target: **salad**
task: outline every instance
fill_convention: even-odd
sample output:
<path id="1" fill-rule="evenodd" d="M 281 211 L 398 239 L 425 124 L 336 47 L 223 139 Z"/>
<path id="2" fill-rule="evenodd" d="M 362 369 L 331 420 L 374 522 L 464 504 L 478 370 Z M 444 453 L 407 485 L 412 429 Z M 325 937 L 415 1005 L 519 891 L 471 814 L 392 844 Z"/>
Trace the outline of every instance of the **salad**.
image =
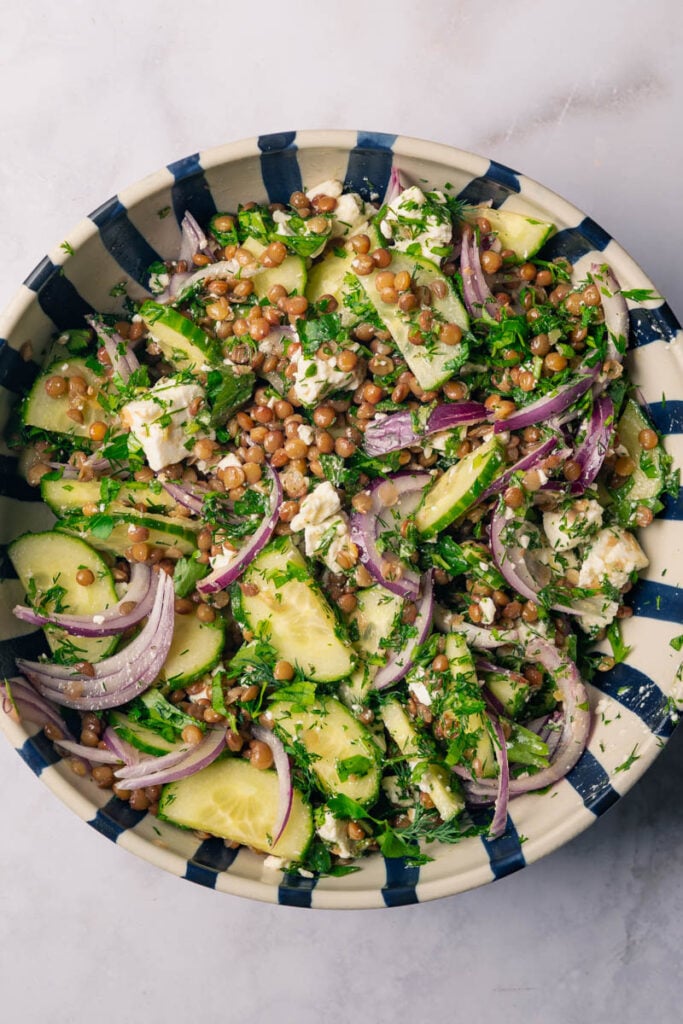
<path id="1" fill-rule="evenodd" d="M 404 182 L 395 169 L 384 202 L 369 203 L 334 179 L 291 196 L 288 205 L 249 202 L 202 225 L 186 213 L 180 253 L 150 268 L 149 298 L 54 337 L 42 370 L 8 429 L 8 443 L 21 450 L 25 476 L 56 516 L 53 529 L 16 538 L 8 552 L 27 597 L 13 614 L 44 631 L 44 652 L 35 660 L 17 659 L 17 675 L 2 686 L 3 711 L 39 724 L 71 767 L 139 812 L 267 854 L 269 867 L 342 875 L 373 850 L 419 863 L 429 859 L 428 843 L 504 833 L 510 800 L 562 780 L 585 750 L 592 722 L 585 680 L 627 656 L 619 624 L 631 614 L 627 594 L 648 560 L 640 538 L 677 482 L 660 437 L 638 402 L 623 362 L 628 340 L 627 294 L 598 253 L 571 264 L 539 255 L 555 226 L 486 204 L 466 206 L 452 192 Z"/>

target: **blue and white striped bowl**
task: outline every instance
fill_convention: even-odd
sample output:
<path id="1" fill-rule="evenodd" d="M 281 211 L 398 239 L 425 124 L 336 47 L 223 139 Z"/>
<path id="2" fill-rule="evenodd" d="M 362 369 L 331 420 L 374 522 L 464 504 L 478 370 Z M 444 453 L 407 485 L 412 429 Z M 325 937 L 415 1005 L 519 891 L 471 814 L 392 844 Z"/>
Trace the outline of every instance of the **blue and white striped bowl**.
<path id="1" fill-rule="evenodd" d="M 497 840 L 470 839 L 457 846 L 427 847 L 435 860 L 417 870 L 399 859 L 367 858 L 358 872 L 342 878 L 312 879 L 265 869 L 261 858 L 245 850 L 229 851 L 219 839 L 204 841 L 137 811 L 72 774 L 40 732 L 31 733 L 0 713 L 2 729 L 23 760 L 83 820 L 121 846 L 176 875 L 222 891 L 271 902 L 327 908 L 365 908 L 418 902 L 460 892 L 514 872 L 558 847 L 591 824 L 634 784 L 656 756 L 673 729 L 675 704 L 683 689 L 676 675 L 678 659 L 670 644 L 683 622 L 683 493 L 679 493 L 644 536 L 650 567 L 633 593 L 634 616 L 625 622 L 625 642 L 633 647 L 628 662 L 599 677 L 589 689 L 595 721 L 588 749 L 568 777 L 544 795 L 529 794 L 512 801 L 506 834 Z M 559 231 L 544 249 L 548 258 L 561 254 L 574 262 L 595 250 L 612 265 L 623 288 L 652 288 L 651 282 L 617 243 L 590 218 L 539 184 L 496 162 L 441 145 L 382 133 L 323 131 L 271 135 L 232 144 L 181 159 L 102 204 L 33 270 L 0 320 L 0 428 L 4 427 L 10 407 L 38 370 L 35 362 L 24 362 L 18 351 L 29 339 L 38 362 L 54 330 L 78 326 L 85 312 L 120 310 L 117 285 L 124 282 L 131 297 L 142 297 L 150 263 L 178 252 L 180 238 L 179 223 L 187 208 L 203 223 L 217 210 L 230 210 L 246 199 L 283 201 L 296 189 L 336 176 L 366 196 L 383 196 L 394 160 L 410 180 L 444 186 L 471 202 L 491 198 L 494 204 L 556 222 Z M 659 299 L 631 307 L 631 371 L 672 456 L 683 465 L 683 335 L 669 306 Z M 52 517 L 18 473 L 16 461 L 5 448 L 0 455 L 0 543 L 5 544 L 20 532 L 48 527 Z M 35 635 L 13 618 L 9 609 L 23 597 L 3 548 L 0 589 L 0 674 L 13 674 L 15 656 L 32 653 Z"/>

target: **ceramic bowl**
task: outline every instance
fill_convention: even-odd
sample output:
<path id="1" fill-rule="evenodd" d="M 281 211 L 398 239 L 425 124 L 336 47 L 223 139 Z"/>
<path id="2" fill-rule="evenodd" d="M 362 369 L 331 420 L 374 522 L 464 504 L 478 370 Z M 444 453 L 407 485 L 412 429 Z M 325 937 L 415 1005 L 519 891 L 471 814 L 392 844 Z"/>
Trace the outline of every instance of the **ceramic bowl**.
<path id="1" fill-rule="evenodd" d="M 513 872 L 547 854 L 589 826 L 638 780 L 671 734 L 675 719 L 678 656 L 669 644 L 683 621 L 683 497 L 668 497 L 664 514 L 647 531 L 645 542 L 651 564 L 632 594 L 633 617 L 625 622 L 625 642 L 633 647 L 627 663 L 599 676 L 589 689 L 594 721 L 589 746 L 571 774 L 545 794 L 528 794 L 511 802 L 506 834 L 493 841 L 475 837 L 456 846 L 428 847 L 434 859 L 420 869 L 376 855 L 363 861 L 359 871 L 341 878 L 312 879 L 264 868 L 263 859 L 244 849 L 228 850 L 218 838 L 204 841 L 131 808 L 72 773 L 40 732 L 31 732 L 0 713 L 0 726 L 25 763 L 84 821 L 118 845 L 176 875 L 220 891 L 283 904 L 330 908 L 368 908 L 420 902 L 470 889 Z M 148 265 L 179 250 L 179 223 L 187 208 L 203 223 L 218 209 L 235 209 L 240 200 L 285 201 L 293 190 L 336 176 L 367 197 L 383 197 L 394 161 L 412 182 L 426 181 L 472 202 L 492 198 L 493 204 L 555 222 L 559 230 L 542 253 L 549 258 L 562 254 L 573 263 L 591 251 L 610 263 L 624 289 L 652 288 L 651 282 L 607 232 L 566 201 L 520 173 L 476 155 L 424 141 L 371 132 L 323 131 L 267 135 L 182 158 L 108 200 L 86 218 L 31 271 L 0 322 L 0 429 L 18 395 L 32 380 L 42 353 L 55 329 L 74 328 L 89 311 L 119 311 L 122 283 L 133 298 L 143 297 Z M 630 369 L 671 454 L 683 465 L 683 371 L 680 329 L 668 305 L 659 298 L 640 305 L 629 301 L 631 329 Z M 16 460 L 6 451 L 0 457 L 0 541 L 5 544 L 20 532 L 48 527 L 52 517 L 18 473 Z M 0 673 L 12 675 L 14 656 L 32 654 L 35 635 L 11 616 L 10 608 L 24 597 L 5 556 L 0 583 Z M 26 362 L 19 350 L 30 340 L 34 359 Z"/>

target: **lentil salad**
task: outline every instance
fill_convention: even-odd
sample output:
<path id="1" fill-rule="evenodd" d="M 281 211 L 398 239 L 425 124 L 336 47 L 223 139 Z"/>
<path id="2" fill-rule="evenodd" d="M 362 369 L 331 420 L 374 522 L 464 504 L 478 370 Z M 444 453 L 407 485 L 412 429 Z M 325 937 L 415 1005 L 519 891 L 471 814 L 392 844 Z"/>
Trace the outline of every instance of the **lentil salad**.
<path id="1" fill-rule="evenodd" d="M 535 255 L 553 227 L 487 208 L 464 208 L 444 193 L 394 182 L 379 210 L 331 181 L 271 208 L 249 203 L 235 214 L 216 215 L 205 232 L 188 215 L 179 259 L 151 268 L 151 299 L 118 323 L 103 317 L 56 340 L 52 361 L 24 403 L 19 443 L 29 446 L 27 476 L 59 518 L 56 530 L 16 541 L 12 556 L 30 605 L 16 613 L 46 626 L 51 661 L 17 663 L 25 678 L 9 681 L 6 698 L 22 713 L 41 708 L 47 732 L 72 763 L 139 810 L 276 855 L 306 870 L 339 873 L 366 850 L 424 859 L 418 840 L 453 842 L 478 830 L 501 834 L 509 798 L 561 778 L 582 754 L 590 723 L 583 679 L 611 661 L 590 646 L 606 632 L 616 658 L 623 656 L 618 623 L 630 613 L 624 597 L 647 559 L 633 531 L 650 524 L 673 473 L 656 432 L 634 400 L 621 362 L 627 343 L 624 296 L 607 265 L 590 266 L 580 278 L 563 260 L 544 261 Z M 74 572 L 42 580 L 48 550 Z M 77 741 L 55 705 L 80 712 Z"/>

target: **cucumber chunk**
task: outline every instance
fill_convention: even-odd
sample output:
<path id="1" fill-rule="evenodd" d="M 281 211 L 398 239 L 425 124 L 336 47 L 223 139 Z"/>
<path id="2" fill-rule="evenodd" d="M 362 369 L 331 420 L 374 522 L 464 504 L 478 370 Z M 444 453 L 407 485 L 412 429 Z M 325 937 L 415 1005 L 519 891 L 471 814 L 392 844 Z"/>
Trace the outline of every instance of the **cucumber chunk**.
<path id="1" fill-rule="evenodd" d="M 76 479 L 63 478 L 56 480 L 41 480 L 41 497 L 57 516 L 62 516 L 81 512 L 85 504 L 96 504 L 103 511 L 130 513 L 140 511 L 134 507 L 143 504 L 151 514 L 161 514 L 176 508 L 177 502 L 170 494 L 161 487 L 157 490 L 151 489 L 148 485 L 131 481 L 120 484 L 120 488 L 113 499 L 106 503 L 102 501 L 103 488 L 100 481 L 81 481 Z M 194 522 L 188 519 L 187 524 L 188 528 L 193 528 Z"/>
<path id="2" fill-rule="evenodd" d="M 276 731 L 286 739 L 298 739 L 312 756 L 311 767 L 323 790 L 329 794 L 342 794 L 364 804 L 373 803 L 377 798 L 380 782 L 379 750 L 370 733 L 341 702 L 333 698 L 325 698 L 302 710 L 289 703 L 277 703 L 277 693 L 274 702 L 268 708 L 274 719 Z"/>
<path id="3" fill-rule="evenodd" d="M 474 226 L 480 217 L 488 220 L 500 243 L 502 248 L 514 251 L 517 256 L 525 260 L 535 255 L 556 230 L 555 224 L 538 220 L 532 217 L 504 209 L 498 209 L 482 206 L 478 206 L 465 211 L 464 218 Z"/>
<path id="4" fill-rule="evenodd" d="M 198 369 L 208 364 L 219 364 L 222 358 L 219 345 L 205 334 L 202 330 L 176 310 L 150 300 L 141 305 L 139 312 L 152 337 L 156 341 L 167 360 L 180 369 Z"/>
<path id="5" fill-rule="evenodd" d="M 258 301 L 267 298 L 268 293 L 274 285 L 280 285 L 286 289 L 289 295 L 304 293 L 307 277 L 304 258 L 290 253 L 280 265 L 272 268 L 265 268 L 254 275 L 251 279 L 254 286 L 254 293 Z M 254 238 L 247 238 L 241 246 L 259 258 L 267 248 Z"/>
<path id="6" fill-rule="evenodd" d="M 299 666 L 301 673 L 311 680 L 320 682 L 337 680 L 348 675 L 354 667 L 356 658 L 341 626 L 307 568 L 304 558 L 288 537 L 282 537 L 270 543 L 249 566 L 241 583 L 233 587 L 235 617 L 255 635 L 267 640 L 277 651 L 278 657 Z M 254 586 L 257 593 L 249 593 Z"/>
<path id="7" fill-rule="evenodd" d="M 330 295 L 334 297 L 341 308 L 343 302 L 344 280 L 347 273 L 351 272 L 351 263 L 355 253 L 345 253 L 339 256 L 333 250 L 323 258 L 320 263 L 315 264 L 309 272 L 306 289 L 306 296 L 310 303 L 318 303 L 323 295 Z"/>
<path id="8" fill-rule="evenodd" d="M 462 634 L 452 633 L 447 635 L 445 643 L 445 654 L 449 661 L 450 679 L 447 684 L 446 699 L 458 716 L 461 732 L 475 736 L 473 760 L 478 759 L 480 766 L 478 774 L 483 777 L 492 777 L 496 775 L 497 768 L 489 722 L 485 713 L 458 714 L 458 706 L 461 700 L 467 705 L 469 698 L 480 699 L 480 691 L 473 659 Z"/>
<path id="9" fill-rule="evenodd" d="M 625 404 L 624 410 L 617 425 L 617 435 L 635 464 L 635 469 L 624 485 L 611 495 L 615 502 L 620 523 L 625 526 L 637 526 L 637 505 L 644 505 L 656 511 L 661 507 L 657 500 L 666 486 L 665 458 L 666 454 L 660 442 L 655 448 L 648 450 L 644 449 L 639 440 L 639 435 L 642 430 L 653 430 L 652 425 L 638 404 L 630 398 Z"/>
<path id="10" fill-rule="evenodd" d="M 24 534 L 8 546 L 8 554 L 34 608 L 42 596 L 55 587 L 64 588 L 64 593 L 53 591 L 55 599 L 46 601 L 44 607 L 50 610 L 62 610 L 72 614 L 93 616 L 116 604 L 118 600 L 111 571 L 99 554 L 83 541 L 57 532 Z M 118 641 L 117 637 L 90 638 L 71 637 L 63 630 L 53 626 L 45 626 L 44 631 L 50 647 L 54 652 L 67 641 L 73 648 L 78 660 L 96 662 L 112 652 Z M 75 580 L 79 569 L 90 569 L 95 581 L 88 586 L 82 586 Z"/>
<path id="11" fill-rule="evenodd" d="M 203 623 L 194 614 L 180 615 L 176 614 L 174 621 L 174 633 L 170 649 L 160 677 L 172 688 L 178 688 L 192 682 L 211 670 L 219 662 L 223 649 L 225 638 L 225 627 L 224 620 L 218 617 L 211 623 Z"/>
<path id="12" fill-rule="evenodd" d="M 486 685 L 493 695 L 501 704 L 506 714 L 512 718 L 517 717 L 523 709 L 529 696 L 530 686 L 523 676 L 493 673 L 484 673 L 482 677 Z"/>
<path id="13" fill-rule="evenodd" d="M 449 366 L 455 357 L 454 347 L 446 345 L 437 338 L 425 345 L 415 345 L 408 338 L 416 323 L 419 310 L 412 313 L 402 313 L 397 305 L 383 302 L 376 284 L 377 275 L 382 271 L 377 270 L 369 275 L 357 277 L 359 281 L 402 354 L 421 387 L 427 392 L 437 388 L 450 379 L 454 371 Z M 439 280 L 446 290 L 444 298 L 434 298 L 433 306 L 436 321 L 456 323 L 465 333 L 469 326 L 469 319 L 466 311 L 455 291 L 451 280 L 441 273 L 438 267 L 426 259 L 394 251 L 391 264 L 391 271 L 397 273 L 404 271 L 408 272 L 416 285 L 430 285 Z"/>
<path id="14" fill-rule="evenodd" d="M 340 695 L 346 704 L 352 708 L 363 704 L 379 667 L 387 659 L 379 642 L 383 639 L 389 639 L 399 623 L 404 604 L 404 600 L 378 584 L 361 590 L 356 593 L 357 603 L 356 608 L 346 618 L 354 647 L 361 656 L 361 661 L 349 678 L 340 685 Z"/>
<path id="15" fill-rule="evenodd" d="M 22 420 L 25 425 L 57 433 L 89 438 L 89 429 L 92 423 L 98 421 L 108 423 L 108 417 L 102 406 L 98 403 L 96 394 L 92 396 L 85 396 L 82 411 L 83 423 L 77 423 L 67 415 L 70 408 L 70 398 L 68 393 L 61 397 L 53 398 L 48 395 L 45 389 L 46 381 L 51 377 L 56 376 L 68 379 L 78 376 L 97 391 L 106 384 L 105 378 L 98 375 L 89 368 L 83 359 L 69 358 L 54 363 L 37 378 L 22 406 Z"/>
<path id="16" fill-rule="evenodd" d="M 427 763 L 419 748 L 419 734 L 410 719 L 397 700 L 390 700 L 383 705 L 381 714 L 385 727 L 403 755 L 408 758 L 410 767 L 417 770 L 419 789 L 430 796 L 439 814 L 444 821 L 450 820 L 463 810 L 465 803 L 458 780 L 442 766 Z"/>
<path id="17" fill-rule="evenodd" d="M 415 516 L 415 523 L 418 530 L 425 538 L 433 537 L 466 512 L 484 490 L 495 478 L 504 467 L 505 463 L 504 449 L 497 438 L 493 438 L 449 468 L 425 494 Z"/>
<path id="18" fill-rule="evenodd" d="M 132 719 L 123 712 L 114 711 L 109 713 L 108 718 L 109 723 L 120 738 L 142 752 L 155 756 L 161 756 L 174 750 L 178 744 L 166 739 L 157 732 Z"/>
<path id="19" fill-rule="evenodd" d="M 203 831 L 283 858 L 287 861 L 297 861 L 303 856 L 313 835 L 313 818 L 310 806 L 299 791 L 295 790 L 289 820 L 277 844 L 271 845 L 279 800 L 279 782 L 275 771 L 258 769 L 242 758 L 223 758 L 189 777 L 164 786 L 159 805 L 159 817 L 186 828 Z"/>
<path id="20" fill-rule="evenodd" d="M 147 543 L 154 547 L 176 547 L 184 555 L 190 554 L 197 548 L 196 533 L 188 527 L 186 520 L 163 516 L 135 512 L 108 514 L 93 517 L 83 516 L 71 516 L 59 521 L 54 528 L 62 534 L 72 535 L 88 542 L 96 549 L 122 557 L 131 546 L 130 531 L 138 527 L 145 527 L 148 531 Z"/>

